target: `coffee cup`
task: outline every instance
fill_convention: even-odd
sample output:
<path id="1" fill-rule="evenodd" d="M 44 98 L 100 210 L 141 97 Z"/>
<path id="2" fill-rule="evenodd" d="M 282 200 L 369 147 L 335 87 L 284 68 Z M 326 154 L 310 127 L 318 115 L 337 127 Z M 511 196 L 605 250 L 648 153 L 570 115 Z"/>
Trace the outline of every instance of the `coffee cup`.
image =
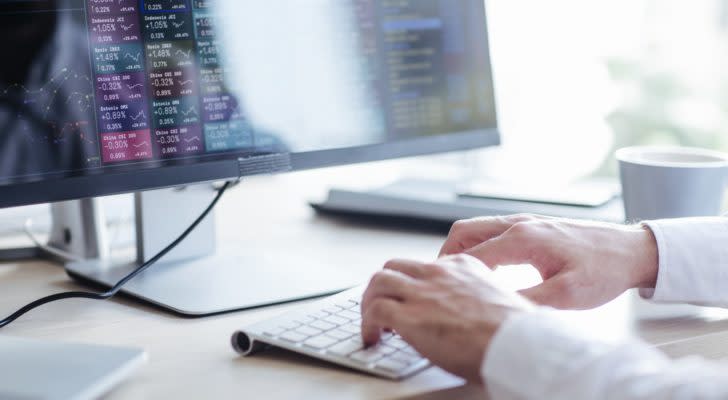
<path id="1" fill-rule="evenodd" d="M 705 149 L 684 147 L 632 147 L 619 150 L 616 155 L 619 162 L 626 218 L 627 222 L 635 222 L 658 219 L 692 217 L 715 216 L 720 215 L 728 176 L 728 154 Z"/>

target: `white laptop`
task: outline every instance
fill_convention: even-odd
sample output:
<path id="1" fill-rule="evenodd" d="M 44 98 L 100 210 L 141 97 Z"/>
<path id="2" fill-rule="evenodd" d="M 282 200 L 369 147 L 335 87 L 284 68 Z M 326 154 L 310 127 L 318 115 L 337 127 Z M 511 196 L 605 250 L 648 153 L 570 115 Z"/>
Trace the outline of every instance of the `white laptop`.
<path id="1" fill-rule="evenodd" d="M 42 341 L 10 337 L 0 335 L 0 399 L 7 400 L 53 400 L 57 399 L 72 400 L 94 399 L 103 395 L 128 376 L 147 359 L 143 350 L 135 349 Z"/>

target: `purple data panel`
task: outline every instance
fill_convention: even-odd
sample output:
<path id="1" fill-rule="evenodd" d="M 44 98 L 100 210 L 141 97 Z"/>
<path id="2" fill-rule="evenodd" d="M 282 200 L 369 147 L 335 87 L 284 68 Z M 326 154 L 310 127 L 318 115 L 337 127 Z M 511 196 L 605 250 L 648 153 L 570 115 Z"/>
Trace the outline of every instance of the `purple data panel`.
<path id="1" fill-rule="evenodd" d="M 114 102 L 141 102 L 145 100 L 145 88 L 144 83 L 145 77 L 143 72 L 134 72 L 130 73 L 100 75 L 96 77 L 96 97 L 105 103 Z"/>
<path id="2" fill-rule="evenodd" d="M 151 145 L 150 130 L 135 131 L 112 133 L 105 133 L 101 135 L 102 154 L 104 162 L 116 162 L 135 161 L 152 159 L 153 155 Z"/>
<path id="3" fill-rule="evenodd" d="M 184 155 L 198 154 L 204 151 L 202 128 L 198 125 L 185 126 L 168 128 L 158 128 L 154 130 L 154 138 L 161 157 L 166 158 Z"/>
<path id="4" fill-rule="evenodd" d="M 157 70 L 149 73 L 149 80 L 153 93 L 154 99 L 177 98 L 187 96 L 195 96 L 198 94 L 197 75 L 193 68 L 179 68 L 181 69 L 163 70 Z"/>
<path id="5" fill-rule="evenodd" d="M 229 94 L 222 94 L 218 96 L 207 96 L 203 97 L 203 118 L 204 122 L 221 122 L 239 119 L 241 116 L 237 99 L 233 96 Z"/>
<path id="6" fill-rule="evenodd" d="M 131 42 L 138 43 L 141 37 L 140 25 L 137 14 L 123 14 L 125 15 L 91 16 L 89 27 L 92 44 L 118 44 Z"/>
<path id="7" fill-rule="evenodd" d="M 110 103 L 98 107 L 98 115 L 100 131 L 105 132 L 112 132 L 136 130 L 145 129 L 149 127 L 148 114 L 147 106 L 146 102 L 140 101 L 141 102 L 119 103 Z"/>

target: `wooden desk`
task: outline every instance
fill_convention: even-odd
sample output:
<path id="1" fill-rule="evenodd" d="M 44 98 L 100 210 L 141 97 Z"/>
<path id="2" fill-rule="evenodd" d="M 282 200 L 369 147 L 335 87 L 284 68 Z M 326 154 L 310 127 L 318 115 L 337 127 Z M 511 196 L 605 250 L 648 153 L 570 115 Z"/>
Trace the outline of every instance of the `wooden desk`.
<path id="1" fill-rule="evenodd" d="M 392 382 L 363 375 L 282 351 L 272 351 L 250 358 L 239 358 L 228 343 L 231 333 L 237 328 L 271 316 L 296 305 L 279 306 L 203 319 L 182 319 L 124 298 L 105 302 L 74 300 L 52 304 L 35 311 L 3 330 L 1 334 L 59 340 L 146 348 L 151 361 L 133 377 L 108 395 L 109 399 L 291 398 L 344 399 L 399 398 L 443 399 L 450 398 L 485 398 L 484 391 L 474 387 L 462 387 L 463 381 L 436 368 L 431 369 L 403 382 Z M 365 278 L 391 257 L 432 259 L 445 235 L 357 225 L 316 217 L 305 204 L 307 197 L 320 195 L 323 188 L 316 172 L 269 179 L 257 179 L 231 192 L 220 205 L 220 237 L 255 251 L 284 251 L 301 245 L 330 255 L 329 260 Z M 622 299 L 599 310 L 577 316 L 592 321 L 592 329 L 617 335 L 637 332 L 653 343 L 662 344 L 669 355 L 697 353 L 712 357 L 724 357 L 728 351 L 728 319 L 723 312 L 709 316 L 640 324 L 632 323 L 626 311 L 626 301 Z M 56 291 L 81 288 L 68 279 L 60 266 L 42 262 L 0 265 L 0 313 L 4 315 L 31 300 Z M 514 286 L 523 286 L 534 274 L 504 272 L 504 279 Z"/>

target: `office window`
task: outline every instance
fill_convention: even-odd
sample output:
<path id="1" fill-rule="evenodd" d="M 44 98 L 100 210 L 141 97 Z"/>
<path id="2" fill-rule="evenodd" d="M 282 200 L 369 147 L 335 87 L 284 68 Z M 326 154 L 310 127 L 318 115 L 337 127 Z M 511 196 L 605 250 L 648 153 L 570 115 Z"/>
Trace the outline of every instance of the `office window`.
<path id="1" fill-rule="evenodd" d="M 608 161 L 616 148 L 636 144 L 680 144 L 728 150 L 728 0 L 619 0 L 601 1 L 557 0 L 546 2 L 519 0 L 488 0 L 487 4 L 492 35 L 494 67 L 504 145 L 502 149 L 486 151 L 488 157 L 481 157 L 483 172 L 500 178 L 565 180 L 596 172 L 613 174 L 616 166 Z"/>

